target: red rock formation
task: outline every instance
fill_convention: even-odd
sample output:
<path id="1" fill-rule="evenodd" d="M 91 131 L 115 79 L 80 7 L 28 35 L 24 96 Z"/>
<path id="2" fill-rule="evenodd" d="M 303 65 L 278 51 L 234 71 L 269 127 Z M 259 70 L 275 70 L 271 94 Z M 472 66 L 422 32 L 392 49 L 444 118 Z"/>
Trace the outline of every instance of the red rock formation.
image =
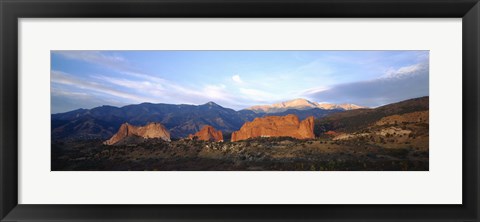
<path id="1" fill-rule="evenodd" d="M 261 137 L 279 137 L 284 136 L 291 137 L 299 139 L 311 139 L 316 138 L 313 131 L 314 127 L 314 119 L 312 116 L 300 122 L 297 116 L 292 114 L 285 116 L 269 116 L 261 118 L 256 118 L 251 122 L 247 122 L 242 126 L 240 130 L 232 133 L 231 141 L 233 142 L 250 138 Z"/>
<path id="2" fill-rule="evenodd" d="M 170 141 L 170 134 L 162 124 L 158 123 L 150 123 L 144 126 L 134 126 L 127 123 L 123 123 L 120 127 L 117 133 L 108 140 L 103 143 L 106 145 L 112 145 L 116 143 L 129 136 L 136 136 L 141 137 L 145 139 L 156 138 L 160 138 L 166 141 Z"/>
<path id="3" fill-rule="evenodd" d="M 208 141 L 213 141 L 217 142 L 219 141 L 223 141 L 223 136 L 221 131 L 220 130 L 216 131 L 214 127 L 207 125 L 206 125 L 199 131 L 193 135 L 191 133 L 189 136 L 190 139 L 194 139 L 195 138 L 199 140 Z"/>

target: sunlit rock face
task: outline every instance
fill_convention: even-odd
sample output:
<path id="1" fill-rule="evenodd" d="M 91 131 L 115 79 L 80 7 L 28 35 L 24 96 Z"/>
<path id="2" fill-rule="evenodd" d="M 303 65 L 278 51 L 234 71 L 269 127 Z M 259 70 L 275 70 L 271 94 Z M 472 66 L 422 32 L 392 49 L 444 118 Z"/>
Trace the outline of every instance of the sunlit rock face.
<path id="1" fill-rule="evenodd" d="M 194 139 L 206 141 L 214 141 L 216 142 L 223 141 L 223 136 L 221 131 L 220 130 L 216 130 L 214 127 L 207 125 L 201 129 L 201 130 L 194 134 L 190 134 L 189 137 L 190 139 Z"/>
<path id="2" fill-rule="evenodd" d="M 113 145 L 117 143 L 125 138 L 132 136 L 140 137 L 144 139 L 149 139 L 158 138 L 162 139 L 166 141 L 170 141 L 170 134 L 166 128 L 162 124 L 158 123 L 150 123 L 144 126 L 134 126 L 127 123 L 123 123 L 120 127 L 117 133 L 113 135 L 110 139 L 104 142 L 105 145 Z"/>
<path id="3" fill-rule="evenodd" d="M 252 122 L 248 122 L 243 125 L 240 130 L 232 133 L 231 141 L 238 141 L 258 137 L 291 137 L 299 139 L 311 139 L 315 138 L 314 131 L 314 117 L 309 117 L 302 121 L 299 121 L 299 118 L 295 115 L 291 114 L 286 116 L 269 116 L 261 118 L 255 118 Z"/>

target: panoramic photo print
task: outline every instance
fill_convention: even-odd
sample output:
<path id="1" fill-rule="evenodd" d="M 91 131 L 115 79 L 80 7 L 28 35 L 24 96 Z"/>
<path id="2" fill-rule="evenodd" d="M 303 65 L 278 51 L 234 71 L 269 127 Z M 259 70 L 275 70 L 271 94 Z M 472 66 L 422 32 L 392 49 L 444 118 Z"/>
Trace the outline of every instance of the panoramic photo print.
<path id="1" fill-rule="evenodd" d="M 429 51 L 420 50 L 406 51 L 393 50 L 379 51 L 204 51 L 103 51 L 53 50 L 51 54 L 51 170 L 56 171 L 429 171 Z"/>

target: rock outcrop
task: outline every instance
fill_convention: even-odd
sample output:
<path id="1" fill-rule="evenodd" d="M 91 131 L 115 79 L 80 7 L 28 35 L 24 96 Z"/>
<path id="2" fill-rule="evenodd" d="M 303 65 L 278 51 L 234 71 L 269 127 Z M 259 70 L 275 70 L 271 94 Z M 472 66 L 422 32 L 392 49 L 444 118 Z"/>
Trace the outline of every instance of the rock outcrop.
<path id="1" fill-rule="evenodd" d="M 296 115 L 291 114 L 286 116 L 269 116 L 261 118 L 256 118 L 251 122 L 247 122 L 242 126 L 240 130 L 232 133 L 231 141 L 233 142 L 257 137 L 291 137 L 299 139 L 311 139 L 316 138 L 313 131 L 314 127 L 314 118 L 311 116 L 300 122 Z"/>
<path id="2" fill-rule="evenodd" d="M 117 133 L 113 135 L 110 139 L 104 142 L 105 145 L 113 145 L 129 137 L 139 137 L 144 139 L 148 139 L 159 138 L 166 141 L 170 141 L 170 134 L 166 128 L 162 124 L 158 123 L 150 123 L 144 126 L 134 126 L 127 123 L 123 123 L 120 127 Z"/>
<path id="3" fill-rule="evenodd" d="M 189 136 L 190 139 L 194 139 L 206 141 L 213 141 L 218 142 L 223 141 L 223 136 L 221 131 L 220 130 L 216 131 L 214 127 L 207 125 L 206 125 L 199 131 L 193 135 L 191 133 Z"/>

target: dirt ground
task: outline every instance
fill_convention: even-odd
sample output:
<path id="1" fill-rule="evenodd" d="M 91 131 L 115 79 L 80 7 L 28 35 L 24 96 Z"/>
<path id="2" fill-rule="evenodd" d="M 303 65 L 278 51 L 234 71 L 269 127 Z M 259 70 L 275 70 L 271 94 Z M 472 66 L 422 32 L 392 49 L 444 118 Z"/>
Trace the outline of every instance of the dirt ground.
<path id="1" fill-rule="evenodd" d="M 169 142 L 158 140 L 151 140 L 138 144 L 111 146 L 102 145 L 102 141 L 96 140 L 68 142 L 57 142 L 52 144 L 52 171 L 200 171 L 425 171 L 429 170 L 428 136 L 406 140 L 400 139 L 376 140 L 373 136 L 370 140 L 363 138 L 355 138 L 347 140 L 333 140 L 329 138 L 320 138 L 309 140 L 298 140 L 290 138 L 259 138 L 236 142 L 211 142 L 187 140 L 181 140 Z"/>

